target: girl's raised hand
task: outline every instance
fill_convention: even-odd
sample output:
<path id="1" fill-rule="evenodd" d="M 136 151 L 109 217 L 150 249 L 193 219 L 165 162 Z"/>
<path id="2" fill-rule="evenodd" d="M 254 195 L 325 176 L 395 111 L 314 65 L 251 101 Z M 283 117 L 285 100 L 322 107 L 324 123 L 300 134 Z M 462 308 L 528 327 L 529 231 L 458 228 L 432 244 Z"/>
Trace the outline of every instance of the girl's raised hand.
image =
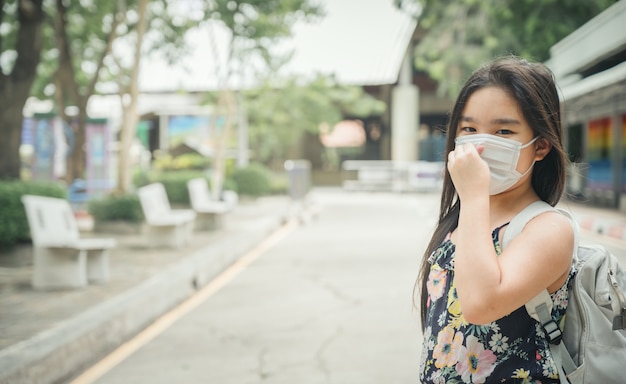
<path id="1" fill-rule="evenodd" d="M 448 154 L 448 162 L 447 167 L 460 199 L 463 200 L 463 196 L 489 195 L 490 173 L 488 164 L 479 156 L 485 148 L 481 145 L 477 145 L 470 143 L 460 145 L 457 145 L 455 149 Z"/>

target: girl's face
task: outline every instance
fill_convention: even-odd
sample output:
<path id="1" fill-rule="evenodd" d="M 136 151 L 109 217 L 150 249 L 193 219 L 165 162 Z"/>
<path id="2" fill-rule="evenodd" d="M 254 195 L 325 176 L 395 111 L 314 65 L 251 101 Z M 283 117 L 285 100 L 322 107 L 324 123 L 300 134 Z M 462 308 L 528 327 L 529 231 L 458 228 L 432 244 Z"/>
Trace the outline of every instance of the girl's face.
<path id="1" fill-rule="evenodd" d="M 524 117 L 517 101 L 501 88 L 492 86 L 479 89 L 469 97 L 460 117 L 456 132 L 457 137 L 479 133 L 484 134 L 490 134 L 517 141 L 523 145 L 531 141 L 535 135 L 532 129 Z M 528 169 L 533 160 L 533 145 L 522 149 L 517 166 L 518 172 L 523 172 Z"/>

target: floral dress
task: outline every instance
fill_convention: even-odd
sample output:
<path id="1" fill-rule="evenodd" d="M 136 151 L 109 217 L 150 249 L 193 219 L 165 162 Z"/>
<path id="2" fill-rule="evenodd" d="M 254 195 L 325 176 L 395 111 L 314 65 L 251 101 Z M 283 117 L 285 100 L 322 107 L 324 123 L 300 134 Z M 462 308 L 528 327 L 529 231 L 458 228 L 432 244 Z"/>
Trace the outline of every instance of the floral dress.
<path id="1" fill-rule="evenodd" d="M 433 253 L 429 259 L 431 266 L 427 282 L 428 299 L 426 309 L 423 347 L 420 371 L 420 379 L 422 383 L 559 383 L 558 371 L 550 352 L 548 343 L 542 326 L 528 315 L 524 305 L 510 314 L 489 324 L 481 325 L 470 324 L 464 319 L 459 303 L 455 284 L 454 265 L 455 246 L 448 237 Z M 570 271 L 570 276 L 559 290 L 551 294 L 553 303 L 552 318 L 561 325 L 567 306 L 567 285 L 572 275 Z M 498 239 L 500 227 L 493 230 L 492 237 L 497 254 L 502 253 Z"/>

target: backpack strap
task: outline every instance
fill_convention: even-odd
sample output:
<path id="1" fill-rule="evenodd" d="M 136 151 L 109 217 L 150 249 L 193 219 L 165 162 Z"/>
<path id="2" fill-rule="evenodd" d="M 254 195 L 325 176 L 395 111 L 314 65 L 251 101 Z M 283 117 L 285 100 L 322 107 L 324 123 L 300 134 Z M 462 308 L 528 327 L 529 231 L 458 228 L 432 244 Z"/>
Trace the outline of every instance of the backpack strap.
<path id="1" fill-rule="evenodd" d="M 548 290 L 544 290 L 526 304 L 526 308 L 529 315 L 534 319 L 541 323 L 545 330 L 550 343 L 558 344 L 562 338 L 562 333 L 557 324 L 552 320 L 551 315 L 553 304 Z M 525 208 L 512 219 L 504 235 L 503 240 L 502 248 L 505 249 L 515 236 L 519 235 L 528 222 L 537 216 L 543 213 L 557 211 L 556 209 L 545 202 L 540 200 L 532 203 Z"/>
<path id="2" fill-rule="evenodd" d="M 508 245 L 513 238 L 522 232 L 527 223 L 540 214 L 551 211 L 556 211 L 558 210 L 542 200 L 540 200 L 532 203 L 527 206 L 512 219 L 507 228 L 503 237 L 502 246 L 503 250 Z"/>
<path id="3" fill-rule="evenodd" d="M 551 314 L 553 303 L 548 290 L 544 290 L 525 305 L 528 314 L 542 325 L 546 333 L 549 343 L 549 347 L 558 369 L 561 384 L 569 384 L 566 373 L 574 371 L 577 367 L 567 350 L 562 340 L 562 332 L 557 324 L 552 318 Z M 543 201 L 537 201 L 532 203 L 525 208 L 512 219 L 503 237 L 502 246 L 503 250 L 508 245 L 513 238 L 519 234 L 530 220 L 543 213 L 553 211 L 559 212 L 569 218 L 572 225 L 574 233 L 574 258 L 576 258 L 576 252 L 578 245 L 578 227 L 576 222 L 568 211 L 555 208 Z"/>

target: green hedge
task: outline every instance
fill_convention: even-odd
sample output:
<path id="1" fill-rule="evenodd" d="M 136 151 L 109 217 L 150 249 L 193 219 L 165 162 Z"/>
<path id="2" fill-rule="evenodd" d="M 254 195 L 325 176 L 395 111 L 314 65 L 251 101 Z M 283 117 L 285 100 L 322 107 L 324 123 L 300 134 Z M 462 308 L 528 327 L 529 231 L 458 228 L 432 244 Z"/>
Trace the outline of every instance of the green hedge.
<path id="1" fill-rule="evenodd" d="M 158 170 L 166 172 L 171 171 L 203 170 L 210 167 L 210 159 L 196 153 L 185 153 L 175 157 L 168 155 L 160 157 L 154 161 L 154 167 Z"/>
<path id="2" fill-rule="evenodd" d="M 242 195 L 257 196 L 267 195 L 271 192 L 270 173 L 266 167 L 260 164 L 253 163 L 244 168 L 240 168 L 233 171 L 232 178 L 237 187 L 237 192 Z"/>
<path id="3" fill-rule="evenodd" d="M 158 182 L 163 184 L 171 204 L 190 206 L 189 195 L 187 187 L 187 182 L 192 179 L 197 178 L 205 178 L 210 186 L 210 181 L 206 175 L 206 171 L 178 171 L 174 172 L 170 171 L 166 172 L 153 171 L 153 172 L 139 174 L 135 176 L 134 181 L 135 185 L 139 187 Z M 227 177 L 223 184 L 223 190 L 232 190 L 237 191 L 237 186 L 233 179 Z"/>
<path id="4" fill-rule="evenodd" d="M 255 196 L 267 195 L 271 193 L 283 193 L 286 189 L 286 181 L 285 177 L 273 177 L 269 169 L 262 165 L 257 163 L 253 163 L 244 168 L 227 169 L 227 175 L 223 185 L 223 190 L 232 190 L 237 192 L 242 195 Z M 210 181 L 207 176 L 205 171 L 195 171 L 188 170 L 184 171 L 153 171 L 135 175 L 134 182 L 137 187 L 145 186 L 152 183 L 159 182 L 163 184 L 166 190 L 169 200 L 172 205 L 183 205 L 187 206 L 190 204 L 187 183 L 190 179 L 201 177 L 207 179 L 210 186 Z"/>
<path id="5" fill-rule="evenodd" d="M 288 183 L 288 178 L 286 173 L 272 173 L 270 179 L 270 188 L 272 194 L 287 194 L 289 186 Z"/>
<path id="6" fill-rule="evenodd" d="M 204 172 L 200 171 L 183 171 L 161 172 L 156 171 L 145 174 L 137 175 L 134 180 L 137 187 L 141 187 L 153 183 L 162 183 L 167 193 L 170 204 L 175 205 L 183 205 L 187 206 L 190 204 L 189 197 L 189 193 L 187 187 L 187 182 L 193 178 L 202 177 L 206 177 Z"/>
<path id="7" fill-rule="evenodd" d="M 67 193 L 66 188 L 62 184 L 51 182 L 0 181 L 0 249 L 11 249 L 16 243 L 30 241 L 30 236 L 29 227 L 21 197 L 26 194 L 52 197 L 63 198 L 67 198 Z"/>
<path id="8" fill-rule="evenodd" d="M 88 210 L 96 222 L 125 221 L 133 223 L 143 222 L 144 216 L 138 196 L 134 194 L 128 194 L 126 195 L 109 195 L 99 199 L 89 201 L 88 206 Z"/>

